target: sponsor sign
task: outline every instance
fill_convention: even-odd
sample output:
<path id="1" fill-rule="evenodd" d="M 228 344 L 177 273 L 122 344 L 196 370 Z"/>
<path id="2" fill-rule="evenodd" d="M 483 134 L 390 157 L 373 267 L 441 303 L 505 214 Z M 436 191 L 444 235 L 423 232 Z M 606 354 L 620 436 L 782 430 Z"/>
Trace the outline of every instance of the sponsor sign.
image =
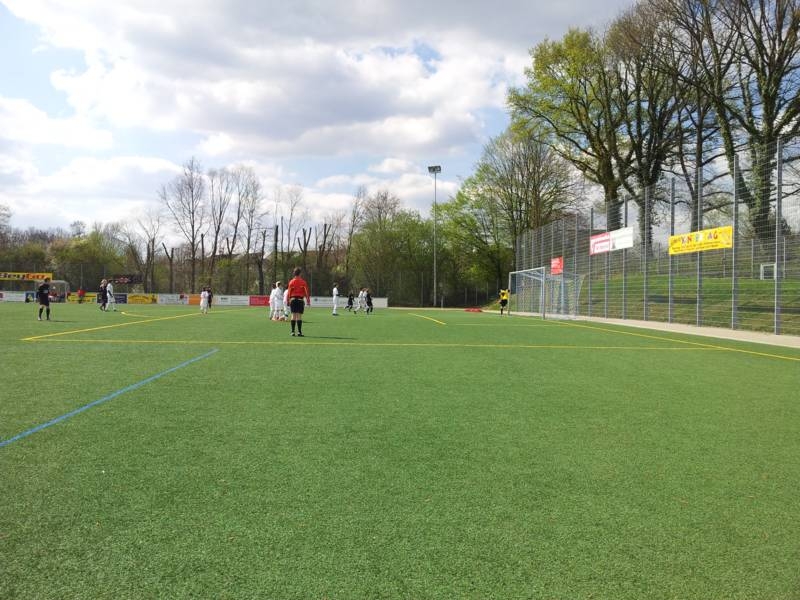
<path id="1" fill-rule="evenodd" d="M 153 294 L 127 294 L 127 304 L 155 304 L 157 301 L 157 295 Z M 88 299 L 88 293 L 87 296 Z"/>
<path id="2" fill-rule="evenodd" d="M 215 294 L 212 298 L 212 306 L 250 306 L 250 296 L 217 295 Z"/>
<path id="3" fill-rule="evenodd" d="M 0 292 L 0 302 L 26 302 L 26 292 L 5 292 Z"/>
<path id="4" fill-rule="evenodd" d="M 313 308 L 332 308 L 333 304 L 332 296 L 312 296 L 310 307 Z M 372 299 L 374 308 L 388 308 L 388 298 L 384 297 L 373 297 Z M 343 310 L 347 303 L 347 296 L 339 295 L 338 306 L 339 310 Z"/>
<path id="5" fill-rule="evenodd" d="M 616 250 L 631 248 L 633 247 L 633 227 L 627 227 L 613 231 L 601 233 L 590 237 L 590 255 L 605 253 Z"/>
<path id="6" fill-rule="evenodd" d="M 158 294 L 157 303 L 167 305 L 184 305 L 189 304 L 189 299 L 187 295 L 181 294 Z"/>
<path id="7" fill-rule="evenodd" d="M 727 248 L 733 248 L 733 237 L 732 226 L 726 226 L 671 236 L 669 239 L 669 254 L 674 255 Z"/>
<path id="8" fill-rule="evenodd" d="M 83 299 L 83 303 L 94 303 L 98 302 L 97 295 L 98 294 L 94 293 L 86 292 Z M 67 303 L 80 303 L 78 295 L 75 293 L 71 293 L 67 298 Z M 115 293 L 115 298 L 118 297 Z"/>
<path id="9" fill-rule="evenodd" d="M 28 281 L 43 280 L 48 277 L 52 280 L 54 274 L 46 272 L 0 272 L 0 280 L 21 281 Z"/>
<path id="10" fill-rule="evenodd" d="M 269 296 L 249 296 L 249 306 L 269 306 Z"/>
<path id="11" fill-rule="evenodd" d="M 558 257 L 554 258 L 551 258 L 551 274 L 556 275 L 563 274 L 563 257 Z"/>

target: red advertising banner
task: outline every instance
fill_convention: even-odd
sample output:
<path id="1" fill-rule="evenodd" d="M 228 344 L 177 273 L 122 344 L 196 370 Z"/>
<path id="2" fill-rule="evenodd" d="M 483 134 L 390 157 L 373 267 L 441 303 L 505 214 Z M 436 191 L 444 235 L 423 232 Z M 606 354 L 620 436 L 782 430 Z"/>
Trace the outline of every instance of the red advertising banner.
<path id="1" fill-rule="evenodd" d="M 556 275 L 563 274 L 563 257 L 558 257 L 554 258 L 551 258 L 551 274 Z"/>
<path id="2" fill-rule="evenodd" d="M 263 296 L 251 295 L 249 298 L 249 306 L 269 306 L 269 296 Z"/>

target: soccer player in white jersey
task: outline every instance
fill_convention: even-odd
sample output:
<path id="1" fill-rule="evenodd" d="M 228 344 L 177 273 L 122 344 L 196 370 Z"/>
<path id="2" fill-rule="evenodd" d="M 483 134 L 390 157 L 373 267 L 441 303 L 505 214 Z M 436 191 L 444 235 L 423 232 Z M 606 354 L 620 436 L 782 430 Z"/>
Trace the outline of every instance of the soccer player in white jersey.
<path id="1" fill-rule="evenodd" d="M 116 300 L 114 294 L 113 285 L 111 280 L 109 280 L 106 286 L 107 297 L 108 299 L 107 306 L 106 310 L 116 311 Z"/>
<path id="2" fill-rule="evenodd" d="M 334 282 L 332 293 L 332 302 L 333 306 L 332 313 L 333 317 L 338 315 L 337 311 L 338 307 L 338 300 L 339 296 L 338 283 Z"/>

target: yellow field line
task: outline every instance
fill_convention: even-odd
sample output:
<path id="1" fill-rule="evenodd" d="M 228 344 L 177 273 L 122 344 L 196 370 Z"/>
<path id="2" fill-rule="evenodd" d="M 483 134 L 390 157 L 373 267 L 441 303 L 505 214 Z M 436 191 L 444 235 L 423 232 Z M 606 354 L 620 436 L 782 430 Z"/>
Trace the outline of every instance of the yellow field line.
<path id="1" fill-rule="evenodd" d="M 24 338 L 20 341 L 36 341 L 42 339 L 87 332 L 116 328 L 159 321 L 175 319 L 191 316 L 197 316 L 201 313 L 189 313 L 181 315 L 154 318 L 141 321 L 133 321 L 102 326 L 84 329 L 66 331 Z"/>
<path id="2" fill-rule="evenodd" d="M 580 324 L 566 321 L 554 321 L 550 320 L 548 324 L 574 327 L 613 333 L 662 341 L 666 341 L 696 346 L 703 348 L 728 351 L 738 353 L 748 354 L 756 356 L 774 358 L 796 362 L 800 362 L 800 357 L 794 357 L 764 352 L 755 351 L 718 345 L 679 339 L 669 337 L 625 331 L 591 325 Z"/>
<path id="3" fill-rule="evenodd" d="M 694 348 L 688 347 L 620 346 L 585 346 L 542 344 L 469 344 L 447 343 L 399 342 L 352 342 L 314 341 L 307 339 L 303 341 L 290 340 L 282 341 L 248 340 L 227 340 L 223 341 L 195 340 L 109 339 L 65 339 L 60 342 L 77 343 L 138 344 L 190 345 L 194 344 L 207 345 L 263 345 L 272 346 L 276 345 L 305 346 L 346 346 L 369 347 L 420 347 L 443 348 L 481 348 L 504 349 L 541 349 L 564 350 L 624 350 L 641 351 L 645 350 L 658 351 L 715 351 L 726 350 L 725 348 L 703 347 Z"/>
<path id="4" fill-rule="evenodd" d="M 409 315 L 429 320 L 441 325 L 446 325 L 446 323 L 433 318 L 422 315 L 421 315 L 414 313 L 408 313 Z"/>

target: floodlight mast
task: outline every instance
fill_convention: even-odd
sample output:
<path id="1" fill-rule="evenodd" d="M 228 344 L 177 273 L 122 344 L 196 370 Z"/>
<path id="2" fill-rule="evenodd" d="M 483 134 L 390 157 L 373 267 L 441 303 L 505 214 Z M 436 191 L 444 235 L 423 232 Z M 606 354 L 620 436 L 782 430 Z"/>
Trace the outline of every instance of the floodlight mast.
<path id="1" fill-rule="evenodd" d="M 441 172 L 441 165 L 428 166 L 428 172 L 434 175 L 434 191 L 433 214 L 433 306 L 436 307 L 437 295 L 437 216 L 436 212 L 437 204 L 437 174 Z"/>

